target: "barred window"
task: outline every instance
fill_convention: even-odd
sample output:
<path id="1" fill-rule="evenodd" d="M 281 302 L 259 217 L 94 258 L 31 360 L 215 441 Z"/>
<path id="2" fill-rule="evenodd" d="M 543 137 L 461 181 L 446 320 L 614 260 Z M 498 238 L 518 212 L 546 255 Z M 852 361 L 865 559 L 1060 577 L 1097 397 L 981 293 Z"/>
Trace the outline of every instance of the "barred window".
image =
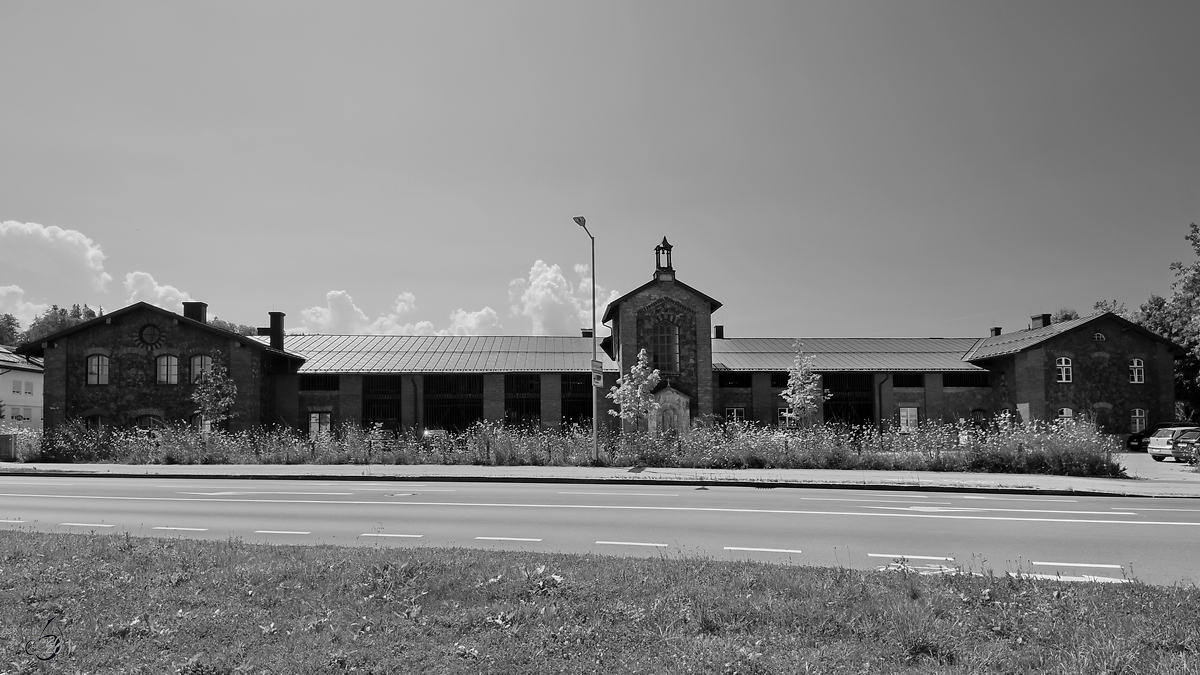
<path id="1" fill-rule="evenodd" d="M 178 358 L 171 355 L 163 355 L 156 358 L 157 370 L 157 384 L 173 385 L 178 384 Z"/>
<path id="2" fill-rule="evenodd" d="M 788 384 L 790 373 L 785 371 L 786 372 L 770 372 L 770 380 L 772 388 L 786 388 Z"/>
<path id="3" fill-rule="evenodd" d="M 750 388 L 752 385 L 752 373 L 744 372 L 722 372 L 718 374 L 718 386 L 721 388 Z"/>
<path id="4" fill-rule="evenodd" d="M 109 384 L 109 357 L 102 355 L 92 355 L 87 358 L 87 385 L 105 385 Z"/>
<path id="5" fill-rule="evenodd" d="M 925 386 L 924 379 L 924 373 L 916 372 L 898 372 L 893 374 L 893 387 L 907 387 L 922 388 Z"/>
<path id="6" fill-rule="evenodd" d="M 1072 382 L 1072 363 L 1070 358 L 1064 357 L 1060 357 L 1056 359 L 1056 381 L 1062 383 L 1068 383 Z"/>
<path id="7" fill-rule="evenodd" d="M 1135 358 L 1130 361 L 1129 374 L 1129 383 L 1140 384 L 1145 383 L 1144 361 L 1138 358 Z"/>
<path id="8" fill-rule="evenodd" d="M 340 379 L 338 374 L 317 373 L 319 374 L 301 374 L 298 378 L 298 387 L 300 391 L 338 391 L 340 387 Z"/>
<path id="9" fill-rule="evenodd" d="M 948 372 L 943 374 L 943 387 L 989 387 L 989 372 Z"/>

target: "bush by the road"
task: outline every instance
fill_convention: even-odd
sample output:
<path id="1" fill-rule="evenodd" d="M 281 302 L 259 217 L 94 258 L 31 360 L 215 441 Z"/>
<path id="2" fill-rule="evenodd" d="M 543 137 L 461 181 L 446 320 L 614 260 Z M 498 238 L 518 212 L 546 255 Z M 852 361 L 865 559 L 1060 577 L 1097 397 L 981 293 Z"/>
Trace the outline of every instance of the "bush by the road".
<path id="1" fill-rule="evenodd" d="M 910 433 L 830 424 L 793 429 L 731 423 L 699 428 L 680 435 L 619 434 L 602 436 L 600 463 L 609 465 L 730 469 L 752 468 L 851 469 L 1025 473 L 1079 476 L 1126 477 L 1114 453 L 1121 449 L 1116 438 L 1099 433 L 1090 422 L 1063 423 L 999 424 L 983 431 L 966 425 L 925 424 Z M 562 431 L 481 422 L 461 433 L 429 438 L 346 425 L 334 433 L 311 438 L 295 430 L 285 428 L 232 433 L 217 430 L 204 435 L 188 427 L 169 427 L 151 430 L 106 428 L 96 430 L 71 422 L 41 434 L 29 431 L 18 439 L 18 457 L 22 461 L 172 464 L 442 464 L 583 466 L 593 464 L 590 428 L 572 427 Z"/>

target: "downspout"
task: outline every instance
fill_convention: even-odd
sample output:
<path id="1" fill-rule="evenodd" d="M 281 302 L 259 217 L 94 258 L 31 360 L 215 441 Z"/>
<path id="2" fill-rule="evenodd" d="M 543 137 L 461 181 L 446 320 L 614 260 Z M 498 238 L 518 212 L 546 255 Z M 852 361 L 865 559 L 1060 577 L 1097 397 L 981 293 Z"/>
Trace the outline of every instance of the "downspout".
<path id="1" fill-rule="evenodd" d="M 889 380 L 890 374 L 888 373 L 884 373 L 885 377 L 882 379 L 877 387 L 877 410 L 879 415 L 878 422 L 878 429 L 881 434 L 883 433 L 883 421 L 884 419 L 882 407 L 882 385 Z"/>

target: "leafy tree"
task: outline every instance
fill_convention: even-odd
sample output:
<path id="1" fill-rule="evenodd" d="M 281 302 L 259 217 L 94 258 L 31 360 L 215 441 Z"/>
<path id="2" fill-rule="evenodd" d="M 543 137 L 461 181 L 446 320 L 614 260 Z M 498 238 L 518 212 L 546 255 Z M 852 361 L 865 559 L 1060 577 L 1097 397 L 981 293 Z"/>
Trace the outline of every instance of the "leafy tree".
<path id="1" fill-rule="evenodd" d="M 206 423 L 217 424 L 234 416 L 232 408 L 236 400 L 237 388 L 222 361 L 222 353 L 218 350 L 213 350 L 210 370 L 199 378 L 191 397 L 197 405 L 197 410 Z"/>
<path id="2" fill-rule="evenodd" d="M 244 336 L 253 336 L 257 335 L 257 328 L 252 326 L 226 321 L 214 316 L 213 318 L 208 321 L 209 325 L 219 328 Z"/>
<path id="3" fill-rule="evenodd" d="M 804 353 L 801 342 L 797 341 L 794 346 L 796 350 L 792 366 L 789 370 L 788 384 L 780 395 L 788 405 L 787 418 L 794 423 L 801 422 L 807 424 L 811 423 L 815 415 L 820 411 L 824 401 L 830 396 L 830 392 L 821 387 L 821 377 L 814 369 L 814 356 Z"/>
<path id="4" fill-rule="evenodd" d="M 20 341 L 24 343 L 39 341 L 44 337 L 83 322 L 81 308 L 79 317 L 73 317 L 70 310 L 53 305 L 41 315 L 35 318 L 28 329 L 20 337 Z"/>
<path id="5" fill-rule="evenodd" d="M 1170 268 L 1175 275 L 1170 299 L 1154 295 L 1141 305 L 1136 317 L 1137 323 L 1183 347 L 1186 352 L 1176 361 L 1175 372 L 1176 397 L 1183 405 L 1183 415 L 1192 420 L 1200 410 L 1200 226 L 1192 222 L 1189 234 L 1185 237 L 1192 247 L 1197 259 L 1186 265 L 1181 262 L 1171 263 Z"/>
<path id="6" fill-rule="evenodd" d="M 1079 314 L 1075 309 L 1065 307 L 1060 309 L 1052 315 L 1051 320 L 1052 323 L 1059 323 L 1080 318 Z"/>
<path id="7" fill-rule="evenodd" d="M 1126 319 L 1132 319 L 1132 313 L 1127 310 L 1125 304 L 1117 302 L 1115 299 L 1110 301 L 1105 300 L 1097 301 L 1093 306 L 1093 313 L 1111 312 Z"/>
<path id="8" fill-rule="evenodd" d="M 17 318 L 11 314 L 0 315 L 0 345 L 14 346 L 18 343 L 21 332 L 20 324 Z"/>
<path id="9" fill-rule="evenodd" d="M 659 370 L 650 368 L 649 355 L 643 348 L 638 354 L 637 363 L 632 366 L 629 373 L 620 377 L 606 396 L 618 405 L 619 410 L 608 410 L 609 414 L 635 424 L 646 418 L 659 407 L 652 391 L 660 380 Z"/>

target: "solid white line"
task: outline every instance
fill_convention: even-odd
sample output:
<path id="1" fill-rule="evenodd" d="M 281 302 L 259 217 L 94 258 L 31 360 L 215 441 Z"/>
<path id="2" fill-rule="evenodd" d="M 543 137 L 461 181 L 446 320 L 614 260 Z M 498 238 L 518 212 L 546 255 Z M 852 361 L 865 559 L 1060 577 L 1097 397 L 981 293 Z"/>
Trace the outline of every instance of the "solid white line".
<path id="1" fill-rule="evenodd" d="M 1042 562 L 1032 560 L 1031 565 L 1065 567 L 1090 567 L 1116 569 L 1122 569 L 1122 565 L 1111 564 L 1089 563 Z"/>
<path id="2" fill-rule="evenodd" d="M 26 521 L 20 520 L 0 520 L 0 523 L 22 523 Z"/>
<path id="3" fill-rule="evenodd" d="M 1176 526 L 1200 527 L 1200 521 L 1153 521 L 1062 518 L 1029 518 L 998 516 L 959 515 L 952 513 L 924 513 L 916 512 L 894 513 L 852 512 L 702 507 L 627 505 L 545 504 L 507 503 L 435 502 L 411 502 L 347 500 L 218 499 L 214 498 L 152 497 L 0 493 L 0 497 L 128 501 L 201 502 L 263 504 L 298 504 L 341 505 L 388 505 L 398 507 L 428 506 L 437 507 L 562 509 L 670 511 L 712 513 L 876 517 L 972 520 L 1007 522 L 1039 522 L 1073 524 L 1096 524 Z"/>
<path id="4" fill-rule="evenodd" d="M 43 482 L 34 477 L 33 480 L 25 481 L 0 481 L 0 484 L 11 485 L 30 485 L 32 482 L 39 486 L 53 485 L 54 486 L 71 486 L 75 484 L 68 483 Z"/>
<path id="5" fill-rule="evenodd" d="M 987 508 L 971 507 L 951 507 L 947 508 L 927 507 L 922 506 L 918 509 L 936 512 L 995 512 L 1028 513 L 1063 514 L 1080 515 L 1122 515 L 1137 516 L 1135 512 L 1128 512 L 1112 511 L 1108 512 L 1086 511 L 1051 510 L 1023 509 Z M 867 508 L 903 510 L 903 507 L 867 507 Z"/>
<path id="6" fill-rule="evenodd" d="M 65 526 L 88 527 L 98 527 L 107 528 L 114 527 L 114 525 L 108 524 L 100 524 L 78 523 L 67 522 L 63 523 L 60 523 L 60 525 Z"/>
<path id="7" fill-rule="evenodd" d="M 1078 500 L 1064 499 L 1045 499 L 1023 498 L 990 497 L 982 496 L 963 496 L 962 499 L 985 500 L 1016 501 L 1041 502 L 1050 502 L 1073 503 L 1077 503 Z"/>
<path id="8" fill-rule="evenodd" d="M 1145 508 L 1131 507 L 1126 510 L 1139 511 L 1152 511 L 1175 512 L 1200 512 L 1200 509 L 1183 509 L 1161 508 Z M 1110 507 L 1116 509 L 1119 507 Z"/>
<path id="9" fill-rule="evenodd" d="M 857 502 L 874 503 L 901 503 L 926 505 L 931 504 L 939 504 L 950 505 L 952 502 L 912 502 L 905 500 L 891 500 L 869 499 L 837 498 L 823 498 L 801 497 L 800 500 L 819 501 Z"/>
<path id="10" fill-rule="evenodd" d="M 180 492 L 180 494 L 185 494 L 207 496 L 237 496 L 260 495 L 260 494 L 271 495 L 306 496 L 352 496 L 353 492 L 293 492 L 239 491 L 229 491 L 225 492 Z"/>
<path id="11" fill-rule="evenodd" d="M 913 560 L 927 560 L 950 561 L 954 561 L 953 557 L 926 556 L 894 554 L 884 554 L 868 553 L 868 557 L 889 558 L 894 559 L 901 558 Z"/>
<path id="12" fill-rule="evenodd" d="M 606 496 L 610 495 L 621 496 L 654 496 L 677 497 L 677 494 L 657 493 L 636 493 L 614 492 L 593 492 L 571 491 L 561 491 L 557 494 L 584 495 L 597 495 Z"/>
<path id="13" fill-rule="evenodd" d="M 596 541 L 595 544 L 606 545 L 642 546 L 647 547 L 667 547 L 667 544 L 655 543 L 632 542 L 610 541 Z"/>
<path id="14" fill-rule="evenodd" d="M 253 533 L 268 534 L 277 534 L 300 535 L 306 535 L 311 534 L 311 532 L 305 531 L 256 531 Z"/>
<path id="15" fill-rule="evenodd" d="M 198 528 L 176 527 L 161 526 L 157 526 L 152 529 L 159 530 L 186 531 L 207 531 L 207 528 Z"/>
<path id="16" fill-rule="evenodd" d="M 771 552 L 774 553 L 792 553 L 799 554 L 803 552 L 800 550 L 765 548 L 739 547 L 734 547 L 726 546 L 723 550 L 738 551 Z"/>
<path id="17" fill-rule="evenodd" d="M 1073 576 L 1067 576 L 1055 574 L 1025 573 L 1017 574 L 1009 572 L 1008 577 L 1018 578 L 1072 582 L 1124 583 L 1129 583 L 1132 581 L 1128 579 L 1095 576 L 1091 575 Z"/>
<path id="18" fill-rule="evenodd" d="M 401 534 L 379 533 L 364 533 L 359 536 L 366 537 L 384 537 L 407 538 L 420 538 L 424 535 L 414 534 Z"/>
<path id="19" fill-rule="evenodd" d="M 512 541 L 537 542 L 543 541 L 541 538 L 528 538 L 506 537 L 486 537 L 482 536 L 474 538 L 477 540 Z"/>

